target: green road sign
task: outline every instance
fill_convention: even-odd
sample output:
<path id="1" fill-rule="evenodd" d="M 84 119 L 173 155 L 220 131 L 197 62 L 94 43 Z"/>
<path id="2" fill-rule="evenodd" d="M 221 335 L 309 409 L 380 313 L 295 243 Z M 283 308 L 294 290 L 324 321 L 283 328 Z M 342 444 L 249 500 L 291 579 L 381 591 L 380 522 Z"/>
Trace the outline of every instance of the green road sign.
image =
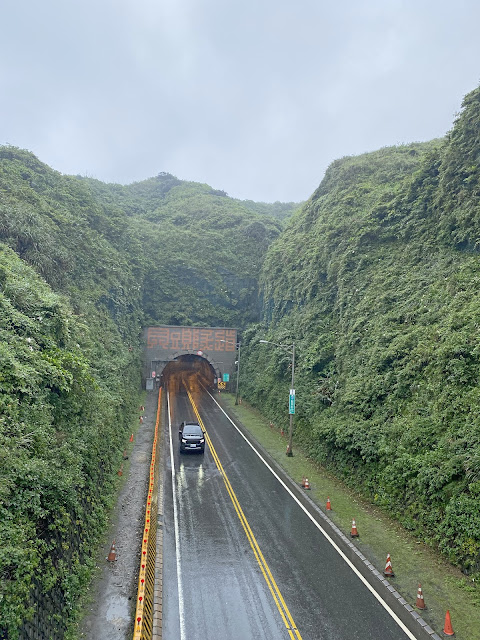
<path id="1" fill-rule="evenodd" d="M 295 389 L 290 389 L 289 402 L 289 414 L 295 414 Z"/>
<path id="2" fill-rule="evenodd" d="M 229 382 L 229 375 L 228 373 L 224 373 L 223 376 L 223 382 Z"/>

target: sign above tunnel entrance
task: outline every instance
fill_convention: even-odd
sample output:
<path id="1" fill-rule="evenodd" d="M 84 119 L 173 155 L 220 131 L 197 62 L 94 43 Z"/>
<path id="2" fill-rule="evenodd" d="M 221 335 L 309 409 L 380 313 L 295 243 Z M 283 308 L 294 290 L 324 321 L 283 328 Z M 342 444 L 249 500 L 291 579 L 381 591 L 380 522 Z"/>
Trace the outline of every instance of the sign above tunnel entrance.
<path id="1" fill-rule="evenodd" d="M 168 326 L 147 327 L 144 332 L 144 338 L 146 343 L 145 376 L 155 377 L 151 372 L 156 371 L 156 378 L 159 380 L 166 365 L 170 362 L 181 359 L 185 355 L 200 357 L 209 362 L 217 377 L 221 379 L 225 374 L 230 381 L 236 369 L 237 330 L 233 328 Z"/>
<path id="2" fill-rule="evenodd" d="M 147 348 L 158 348 L 162 350 L 184 350 L 188 352 L 197 351 L 197 355 L 203 355 L 203 352 L 230 352 L 232 353 L 236 351 L 236 329 L 214 328 L 200 328 L 165 326 L 160 327 L 151 327 L 147 329 Z"/>

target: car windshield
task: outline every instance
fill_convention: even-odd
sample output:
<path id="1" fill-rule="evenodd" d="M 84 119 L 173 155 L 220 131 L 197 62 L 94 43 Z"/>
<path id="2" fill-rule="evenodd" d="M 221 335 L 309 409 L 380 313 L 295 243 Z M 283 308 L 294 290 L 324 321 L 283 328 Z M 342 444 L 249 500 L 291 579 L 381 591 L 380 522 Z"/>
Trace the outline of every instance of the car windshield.
<path id="1" fill-rule="evenodd" d="M 186 425 L 183 432 L 185 436 L 201 436 L 203 433 L 201 427 L 198 425 Z"/>

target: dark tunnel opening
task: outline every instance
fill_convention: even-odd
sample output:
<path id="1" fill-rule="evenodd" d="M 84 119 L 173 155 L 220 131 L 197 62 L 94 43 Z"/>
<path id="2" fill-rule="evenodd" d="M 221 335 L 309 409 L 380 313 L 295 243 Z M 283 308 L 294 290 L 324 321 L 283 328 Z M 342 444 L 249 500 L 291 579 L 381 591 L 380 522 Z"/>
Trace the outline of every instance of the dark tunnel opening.
<path id="1" fill-rule="evenodd" d="M 213 367 L 207 360 L 200 356 L 191 354 L 187 354 L 176 357 L 176 359 L 168 363 L 163 370 L 161 380 L 161 384 L 167 384 L 170 389 L 178 389 L 181 385 L 186 384 L 194 388 L 202 385 L 210 389 L 214 388 L 214 381 L 216 377 L 216 373 Z"/>

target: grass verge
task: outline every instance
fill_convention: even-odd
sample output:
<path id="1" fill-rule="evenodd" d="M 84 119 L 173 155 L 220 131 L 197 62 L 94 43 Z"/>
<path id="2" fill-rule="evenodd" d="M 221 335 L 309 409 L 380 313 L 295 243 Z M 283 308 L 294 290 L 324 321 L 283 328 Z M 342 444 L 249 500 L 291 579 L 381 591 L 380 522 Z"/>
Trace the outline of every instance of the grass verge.
<path id="1" fill-rule="evenodd" d="M 421 583 L 427 609 L 420 612 L 423 618 L 440 636 L 444 627 L 445 613 L 449 610 L 457 640 L 480 640 L 480 591 L 478 585 L 444 560 L 441 556 L 418 541 L 397 522 L 358 495 L 294 446 L 294 457 L 285 456 L 287 439 L 280 434 L 261 413 L 244 401 L 239 405 L 234 405 L 234 395 L 223 393 L 219 398 L 230 415 L 235 416 L 262 446 L 281 466 L 294 481 L 301 483 L 302 477 L 306 475 L 311 485 L 310 497 L 346 535 L 350 535 L 352 518 L 355 518 L 359 535 L 355 543 L 361 551 L 381 573 L 385 567 L 386 557 L 390 552 L 395 576 L 390 581 L 410 605 L 415 606 L 418 585 Z M 325 507 L 327 498 L 331 501 L 332 511 L 327 512 Z"/>

